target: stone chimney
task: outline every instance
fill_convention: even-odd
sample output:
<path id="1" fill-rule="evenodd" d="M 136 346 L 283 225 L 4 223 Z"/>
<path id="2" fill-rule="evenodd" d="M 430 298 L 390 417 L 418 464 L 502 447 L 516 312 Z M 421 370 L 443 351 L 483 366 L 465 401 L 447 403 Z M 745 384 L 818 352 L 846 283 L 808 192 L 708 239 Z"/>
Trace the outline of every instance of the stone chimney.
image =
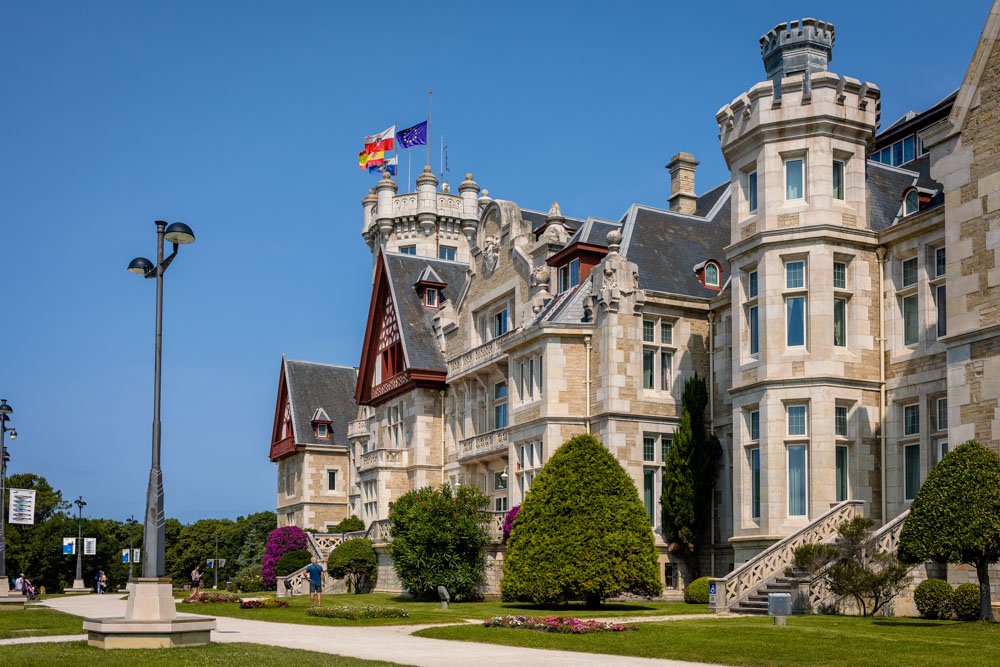
<path id="1" fill-rule="evenodd" d="M 811 87 L 809 73 L 827 71 L 830 60 L 835 37 L 833 24 L 811 18 L 805 18 L 779 24 L 760 38 L 760 47 L 767 78 L 774 83 L 775 98 L 780 99 L 780 79 L 795 76 L 804 76 L 804 89 L 807 93 Z"/>
<path id="2" fill-rule="evenodd" d="M 674 155 L 666 166 L 670 173 L 670 188 L 669 207 L 671 211 L 687 214 L 693 214 L 697 207 L 697 198 L 695 192 L 695 170 L 698 163 L 691 154 L 681 152 Z"/>

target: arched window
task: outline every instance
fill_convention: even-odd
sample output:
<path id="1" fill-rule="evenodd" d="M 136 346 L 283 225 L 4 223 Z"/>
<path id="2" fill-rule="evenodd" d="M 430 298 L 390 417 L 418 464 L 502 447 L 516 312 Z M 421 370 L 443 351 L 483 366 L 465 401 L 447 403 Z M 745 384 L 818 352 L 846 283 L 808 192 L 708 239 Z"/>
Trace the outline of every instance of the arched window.
<path id="1" fill-rule="evenodd" d="M 705 267 L 705 285 L 711 287 L 720 287 L 720 270 L 718 265 L 713 262 L 708 262 Z"/>
<path id="2" fill-rule="evenodd" d="M 917 212 L 919 208 L 919 195 L 917 190 L 913 189 L 906 193 L 904 200 L 904 216 L 908 216 Z"/>

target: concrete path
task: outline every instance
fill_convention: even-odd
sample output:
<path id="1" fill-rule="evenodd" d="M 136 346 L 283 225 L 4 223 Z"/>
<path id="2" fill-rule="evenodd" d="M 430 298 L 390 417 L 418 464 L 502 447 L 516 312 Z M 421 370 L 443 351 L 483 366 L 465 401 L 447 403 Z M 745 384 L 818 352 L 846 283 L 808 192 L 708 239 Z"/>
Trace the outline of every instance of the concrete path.
<path id="1" fill-rule="evenodd" d="M 299 649 L 372 660 L 381 660 L 422 667 L 454 667 L 458 665 L 474 665 L 478 667 L 509 667 L 513 664 L 525 664 L 534 667 L 653 667 L 717 667 L 699 663 L 504 646 L 489 644 L 440 640 L 410 636 L 413 631 L 430 626 L 332 627 L 255 621 L 219 616 L 212 640 L 219 643 L 253 643 Z M 51 608 L 67 613 L 85 617 L 111 617 L 124 615 L 125 601 L 114 596 L 59 597 L 45 602 Z"/>
<path id="2" fill-rule="evenodd" d="M 0 639 L 0 646 L 30 644 L 49 643 L 70 642 L 86 640 L 87 634 L 81 634 L 79 635 L 64 635 L 46 636 L 24 637 L 20 638 Z"/>

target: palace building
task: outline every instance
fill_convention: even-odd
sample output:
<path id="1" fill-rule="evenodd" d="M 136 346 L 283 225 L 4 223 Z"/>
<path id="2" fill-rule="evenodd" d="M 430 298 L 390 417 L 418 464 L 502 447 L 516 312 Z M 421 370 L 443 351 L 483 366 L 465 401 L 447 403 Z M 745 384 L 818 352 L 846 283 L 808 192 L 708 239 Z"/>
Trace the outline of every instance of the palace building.
<path id="1" fill-rule="evenodd" d="M 353 513 L 370 525 L 386 520 L 390 503 L 407 491 L 427 485 L 474 485 L 487 494 L 498 517 L 525 498 L 537 473 L 560 444 L 576 434 L 592 433 L 608 447 L 636 483 L 660 551 L 665 587 L 681 587 L 686 576 L 663 542 L 659 506 L 664 460 L 680 418 L 683 382 L 696 373 L 708 380 L 708 424 L 723 446 L 703 571 L 722 578 L 770 547 L 814 529 L 840 507 L 857 508 L 886 526 L 905 513 L 922 481 L 951 445 L 972 438 L 1000 450 L 1000 59 L 1000 3 L 995 5 L 959 90 L 923 112 L 910 114 L 884 126 L 878 85 L 830 71 L 835 26 L 811 18 L 779 24 L 759 39 L 765 78 L 724 102 L 715 118 L 730 179 L 698 190 L 697 159 L 680 151 L 669 160 L 670 192 L 665 207 L 631 203 L 616 219 L 565 216 L 556 202 L 544 212 L 492 197 L 468 173 L 454 194 L 425 167 L 412 193 L 402 193 L 388 174 L 363 198 L 361 235 L 373 258 L 371 299 L 358 370 L 283 360 L 271 452 L 278 469 L 278 521 L 323 531 Z"/>

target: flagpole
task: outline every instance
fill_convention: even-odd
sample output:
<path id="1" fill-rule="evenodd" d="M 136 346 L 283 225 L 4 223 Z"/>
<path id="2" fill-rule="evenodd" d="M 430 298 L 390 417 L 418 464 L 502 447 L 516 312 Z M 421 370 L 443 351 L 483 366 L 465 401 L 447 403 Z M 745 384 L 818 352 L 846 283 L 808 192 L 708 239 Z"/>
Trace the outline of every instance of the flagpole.
<path id="1" fill-rule="evenodd" d="M 412 173 L 411 175 L 412 167 L 412 153 L 408 152 L 408 171 L 407 192 L 412 192 Z"/>
<path id="2" fill-rule="evenodd" d="M 433 100 L 432 95 L 433 93 L 431 88 L 428 92 L 429 96 L 429 103 L 427 149 L 426 148 L 427 156 L 427 163 L 429 167 L 431 165 L 432 125 Z"/>

